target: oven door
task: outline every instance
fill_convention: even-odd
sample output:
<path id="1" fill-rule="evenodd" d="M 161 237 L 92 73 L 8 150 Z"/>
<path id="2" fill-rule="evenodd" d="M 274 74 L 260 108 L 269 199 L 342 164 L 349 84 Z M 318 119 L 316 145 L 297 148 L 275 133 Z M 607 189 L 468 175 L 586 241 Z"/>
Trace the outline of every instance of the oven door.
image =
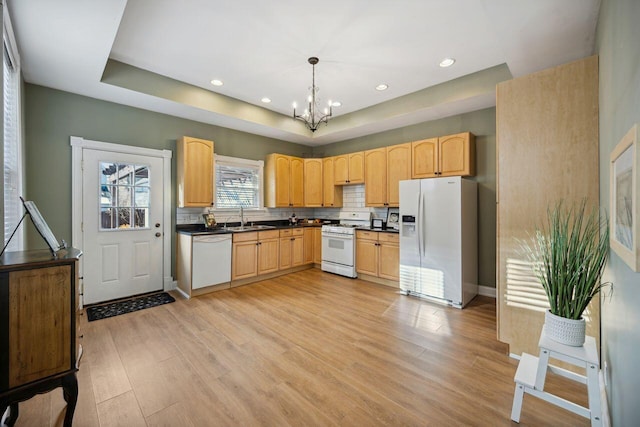
<path id="1" fill-rule="evenodd" d="M 354 248 L 354 236 L 347 234 L 336 234 L 328 232 L 322 232 L 322 261 L 350 266 L 354 266 L 354 257 L 355 253 Z"/>

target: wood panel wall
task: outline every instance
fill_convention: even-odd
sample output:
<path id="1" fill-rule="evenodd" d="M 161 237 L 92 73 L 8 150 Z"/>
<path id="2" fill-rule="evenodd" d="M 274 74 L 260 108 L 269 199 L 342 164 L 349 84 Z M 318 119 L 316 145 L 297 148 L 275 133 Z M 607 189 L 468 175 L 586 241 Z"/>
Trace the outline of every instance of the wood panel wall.
<path id="1" fill-rule="evenodd" d="M 599 195 L 598 160 L 598 57 L 594 56 L 501 83 L 497 87 L 497 248 L 498 339 L 510 345 L 510 353 L 519 355 L 523 352 L 538 354 L 537 344 L 545 313 L 507 304 L 507 260 L 523 260 L 520 239 L 525 239 L 545 220 L 547 207 L 561 199 L 570 203 L 587 197 L 592 205 L 598 205 Z M 596 337 L 599 343 L 599 302 L 595 298 L 591 305 L 586 334 Z"/>

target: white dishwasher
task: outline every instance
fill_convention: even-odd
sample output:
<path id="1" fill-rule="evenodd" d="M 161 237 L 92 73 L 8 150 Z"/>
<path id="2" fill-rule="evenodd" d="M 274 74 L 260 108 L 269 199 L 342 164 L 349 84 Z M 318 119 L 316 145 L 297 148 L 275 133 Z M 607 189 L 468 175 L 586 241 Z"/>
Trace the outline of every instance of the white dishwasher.
<path id="1" fill-rule="evenodd" d="M 192 258 L 192 289 L 196 289 L 231 281 L 231 266 L 232 238 L 232 234 L 223 234 L 221 235 L 198 235 L 193 237 Z"/>

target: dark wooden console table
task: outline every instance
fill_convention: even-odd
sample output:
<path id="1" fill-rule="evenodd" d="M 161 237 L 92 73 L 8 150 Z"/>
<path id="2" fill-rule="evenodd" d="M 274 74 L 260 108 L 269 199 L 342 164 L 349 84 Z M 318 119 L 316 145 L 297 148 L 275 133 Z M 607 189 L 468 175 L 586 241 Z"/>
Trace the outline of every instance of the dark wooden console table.
<path id="1" fill-rule="evenodd" d="M 81 353 L 78 338 L 77 318 L 78 310 L 78 287 L 77 264 L 82 252 L 73 248 L 60 250 L 55 258 L 49 250 L 14 252 L 7 252 L 0 259 L 0 350 L 0 418 L 10 408 L 6 422 L 8 426 L 14 426 L 19 414 L 18 403 L 62 386 L 64 399 L 67 403 L 64 426 L 71 426 L 78 395 L 76 373 L 78 369 L 78 358 Z"/>

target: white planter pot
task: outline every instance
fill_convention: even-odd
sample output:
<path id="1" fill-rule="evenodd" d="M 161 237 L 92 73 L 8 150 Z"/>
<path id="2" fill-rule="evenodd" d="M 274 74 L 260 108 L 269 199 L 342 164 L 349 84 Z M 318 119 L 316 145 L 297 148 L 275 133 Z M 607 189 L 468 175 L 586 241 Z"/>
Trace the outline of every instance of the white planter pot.
<path id="1" fill-rule="evenodd" d="M 548 311 L 545 314 L 545 324 L 544 326 L 546 335 L 551 339 L 562 344 L 579 347 L 583 345 L 585 341 L 586 325 L 584 318 L 578 320 L 570 319 L 555 315 Z"/>

